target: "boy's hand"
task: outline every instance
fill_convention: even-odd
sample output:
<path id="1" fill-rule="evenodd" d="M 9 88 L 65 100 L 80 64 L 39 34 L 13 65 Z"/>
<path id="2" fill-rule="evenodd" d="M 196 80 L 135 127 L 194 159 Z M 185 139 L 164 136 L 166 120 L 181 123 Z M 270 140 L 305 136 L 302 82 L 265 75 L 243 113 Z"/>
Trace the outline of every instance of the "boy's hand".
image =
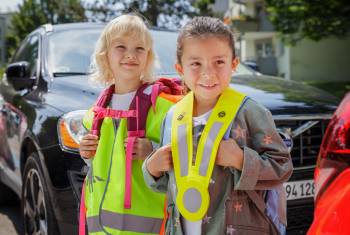
<path id="1" fill-rule="evenodd" d="M 153 151 L 153 147 L 151 142 L 149 139 L 145 138 L 136 138 L 133 148 L 132 153 L 133 151 L 133 160 L 143 160 Z M 124 142 L 125 150 L 127 146 L 127 139 L 125 139 Z"/>
<path id="2" fill-rule="evenodd" d="M 96 153 L 96 151 L 98 144 L 98 136 L 90 134 L 86 134 L 88 135 L 83 136 L 80 142 L 79 152 L 82 158 L 89 159 L 94 157 Z"/>
<path id="3" fill-rule="evenodd" d="M 222 140 L 220 143 L 216 159 L 216 164 L 221 166 L 228 167 L 234 167 L 235 169 L 242 170 L 243 164 L 243 152 L 234 139 L 230 138 L 227 140 Z"/>
<path id="4" fill-rule="evenodd" d="M 148 159 L 146 163 L 146 167 L 150 174 L 155 177 L 158 178 L 165 172 L 171 170 L 173 166 L 172 159 L 171 149 L 171 145 L 165 145 L 160 148 Z"/>

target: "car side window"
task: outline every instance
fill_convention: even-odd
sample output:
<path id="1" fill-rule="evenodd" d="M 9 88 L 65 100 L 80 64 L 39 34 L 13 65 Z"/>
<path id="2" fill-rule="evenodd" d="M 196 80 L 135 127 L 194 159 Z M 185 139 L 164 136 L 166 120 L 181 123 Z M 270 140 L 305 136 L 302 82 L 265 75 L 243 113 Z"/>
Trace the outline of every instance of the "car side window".
<path id="1" fill-rule="evenodd" d="M 23 61 L 29 62 L 30 66 L 29 67 L 30 70 L 29 73 L 31 77 L 35 77 L 36 75 L 37 66 L 39 51 L 39 34 L 35 34 L 25 39 L 17 51 L 13 59 L 13 63 Z"/>

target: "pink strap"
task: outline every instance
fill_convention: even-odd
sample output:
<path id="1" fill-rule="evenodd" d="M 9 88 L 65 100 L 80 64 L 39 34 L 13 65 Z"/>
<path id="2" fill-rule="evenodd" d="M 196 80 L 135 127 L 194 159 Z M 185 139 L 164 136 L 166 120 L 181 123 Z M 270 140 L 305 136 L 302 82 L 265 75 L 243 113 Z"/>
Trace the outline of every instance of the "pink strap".
<path id="1" fill-rule="evenodd" d="M 124 204 L 124 208 L 129 209 L 131 208 L 131 187 L 132 181 L 131 183 L 132 177 L 132 163 L 133 155 L 132 157 L 133 151 L 133 147 L 137 138 L 140 137 L 144 137 L 145 135 L 145 130 L 137 130 L 135 131 L 128 131 L 127 145 L 126 150 L 126 155 L 125 176 L 125 185 Z"/>
<path id="2" fill-rule="evenodd" d="M 133 148 L 135 141 L 137 137 L 135 136 L 131 137 L 128 137 L 127 145 L 126 150 L 126 157 L 125 176 L 125 185 L 124 204 L 124 208 L 129 209 L 131 208 L 131 184 L 132 176 L 131 178 L 132 168 L 132 158 Z"/>
<path id="3" fill-rule="evenodd" d="M 157 84 L 157 83 L 153 85 L 152 87 L 151 98 L 151 102 L 154 113 L 156 111 L 155 108 L 156 104 L 156 100 L 159 94 L 160 84 Z"/>
<path id="4" fill-rule="evenodd" d="M 96 106 L 93 109 L 93 113 L 94 111 L 96 115 L 95 116 L 96 119 L 102 119 L 106 117 L 117 118 L 115 119 L 121 118 L 136 117 L 137 115 L 136 110 L 116 110 L 108 108 L 104 108 Z"/>
<path id="5" fill-rule="evenodd" d="M 134 131 L 128 131 L 128 137 L 144 137 L 145 135 L 145 130 L 138 130 Z"/>
<path id="6" fill-rule="evenodd" d="M 86 230 L 85 232 L 86 224 L 86 214 L 85 197 L 85 180 L 83 183 L 81 195 L 80 207 L 79 220 L 79 235 L 86 235 Z"/>

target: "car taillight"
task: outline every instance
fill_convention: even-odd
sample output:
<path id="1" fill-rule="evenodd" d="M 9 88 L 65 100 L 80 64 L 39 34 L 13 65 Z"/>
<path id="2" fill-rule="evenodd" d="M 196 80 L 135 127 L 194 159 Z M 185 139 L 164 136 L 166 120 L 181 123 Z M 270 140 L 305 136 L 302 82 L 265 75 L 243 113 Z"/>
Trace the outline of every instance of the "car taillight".
<path id="1" fill-rule="evenodd" d="M 321 145 L 314 177 L 315 183 L 315 197 L 317 201 L 336 176 L 346 168 L 350 166 L 350 92 L 343 100 L 334 114 L 329 124 Z"/>
<path id="2" fill-rule="evenodd" d="M 79 110 L 77 111 L 70 112 L 61 117 L 58 122 L 58 132 L 59 136 L 60 144 L 63 150 L 77 152 L 79 151 L 79 143 L 81 138 L 88 132 L 81 123 L 86 112 L 86 110 Z"/>

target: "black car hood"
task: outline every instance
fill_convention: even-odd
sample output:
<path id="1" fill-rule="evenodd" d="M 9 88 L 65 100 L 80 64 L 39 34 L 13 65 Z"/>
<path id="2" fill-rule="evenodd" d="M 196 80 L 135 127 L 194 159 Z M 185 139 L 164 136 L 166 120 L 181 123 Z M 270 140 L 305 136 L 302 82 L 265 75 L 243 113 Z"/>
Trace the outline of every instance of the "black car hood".
<path id="1" fill-rule="evenodd" d="M 262 75 L 240 75 L 238 76 L 234 76 L 232 80 L 231 87 L 232 87 L 248 95 L 248 96 L 262 104 L 270 110 L 273 115 L 286 115 L 301 114 L 305 115 L 312 114 L 329 114 L 333 113 L 340 100 L 332 95 L 324 91 L 298 82 L 290 81 L 280 78 Z"/>
<path id="2" fill-rule="evenodd" d="M 60 110 L 65 113 L 76 110 L 84 110 L 88 109 L 93 105 L 101 91 L 103 90 L 103 87 L 93 83 L 89 80 L 88 76 L 65 76 L 63 77 L 55 77 L 49 89 L 49 90 L 45 97 L 45 101 L 44 102 Z"/>
<path id="3" fill-rule="evenodd" d="M 260 75 L 237 75 L 232 78 L 231 86 L 237 90 L 243 92 L 269 109 L 273 115 L 314 114 L 320 114 L 333 113 L 339 101 L 337 98 L 325 92 L 315 88 L 295 82 L 273 77 Z M 86 76 L 68 76 L 64 77 L 56 77 L 45 98 L 46 103 L 55 107 L 63 112 L 67 112 L 82 109 L 87 109 L 93 105 L 102 89 L 97 84 L 93 84 Z"/>

